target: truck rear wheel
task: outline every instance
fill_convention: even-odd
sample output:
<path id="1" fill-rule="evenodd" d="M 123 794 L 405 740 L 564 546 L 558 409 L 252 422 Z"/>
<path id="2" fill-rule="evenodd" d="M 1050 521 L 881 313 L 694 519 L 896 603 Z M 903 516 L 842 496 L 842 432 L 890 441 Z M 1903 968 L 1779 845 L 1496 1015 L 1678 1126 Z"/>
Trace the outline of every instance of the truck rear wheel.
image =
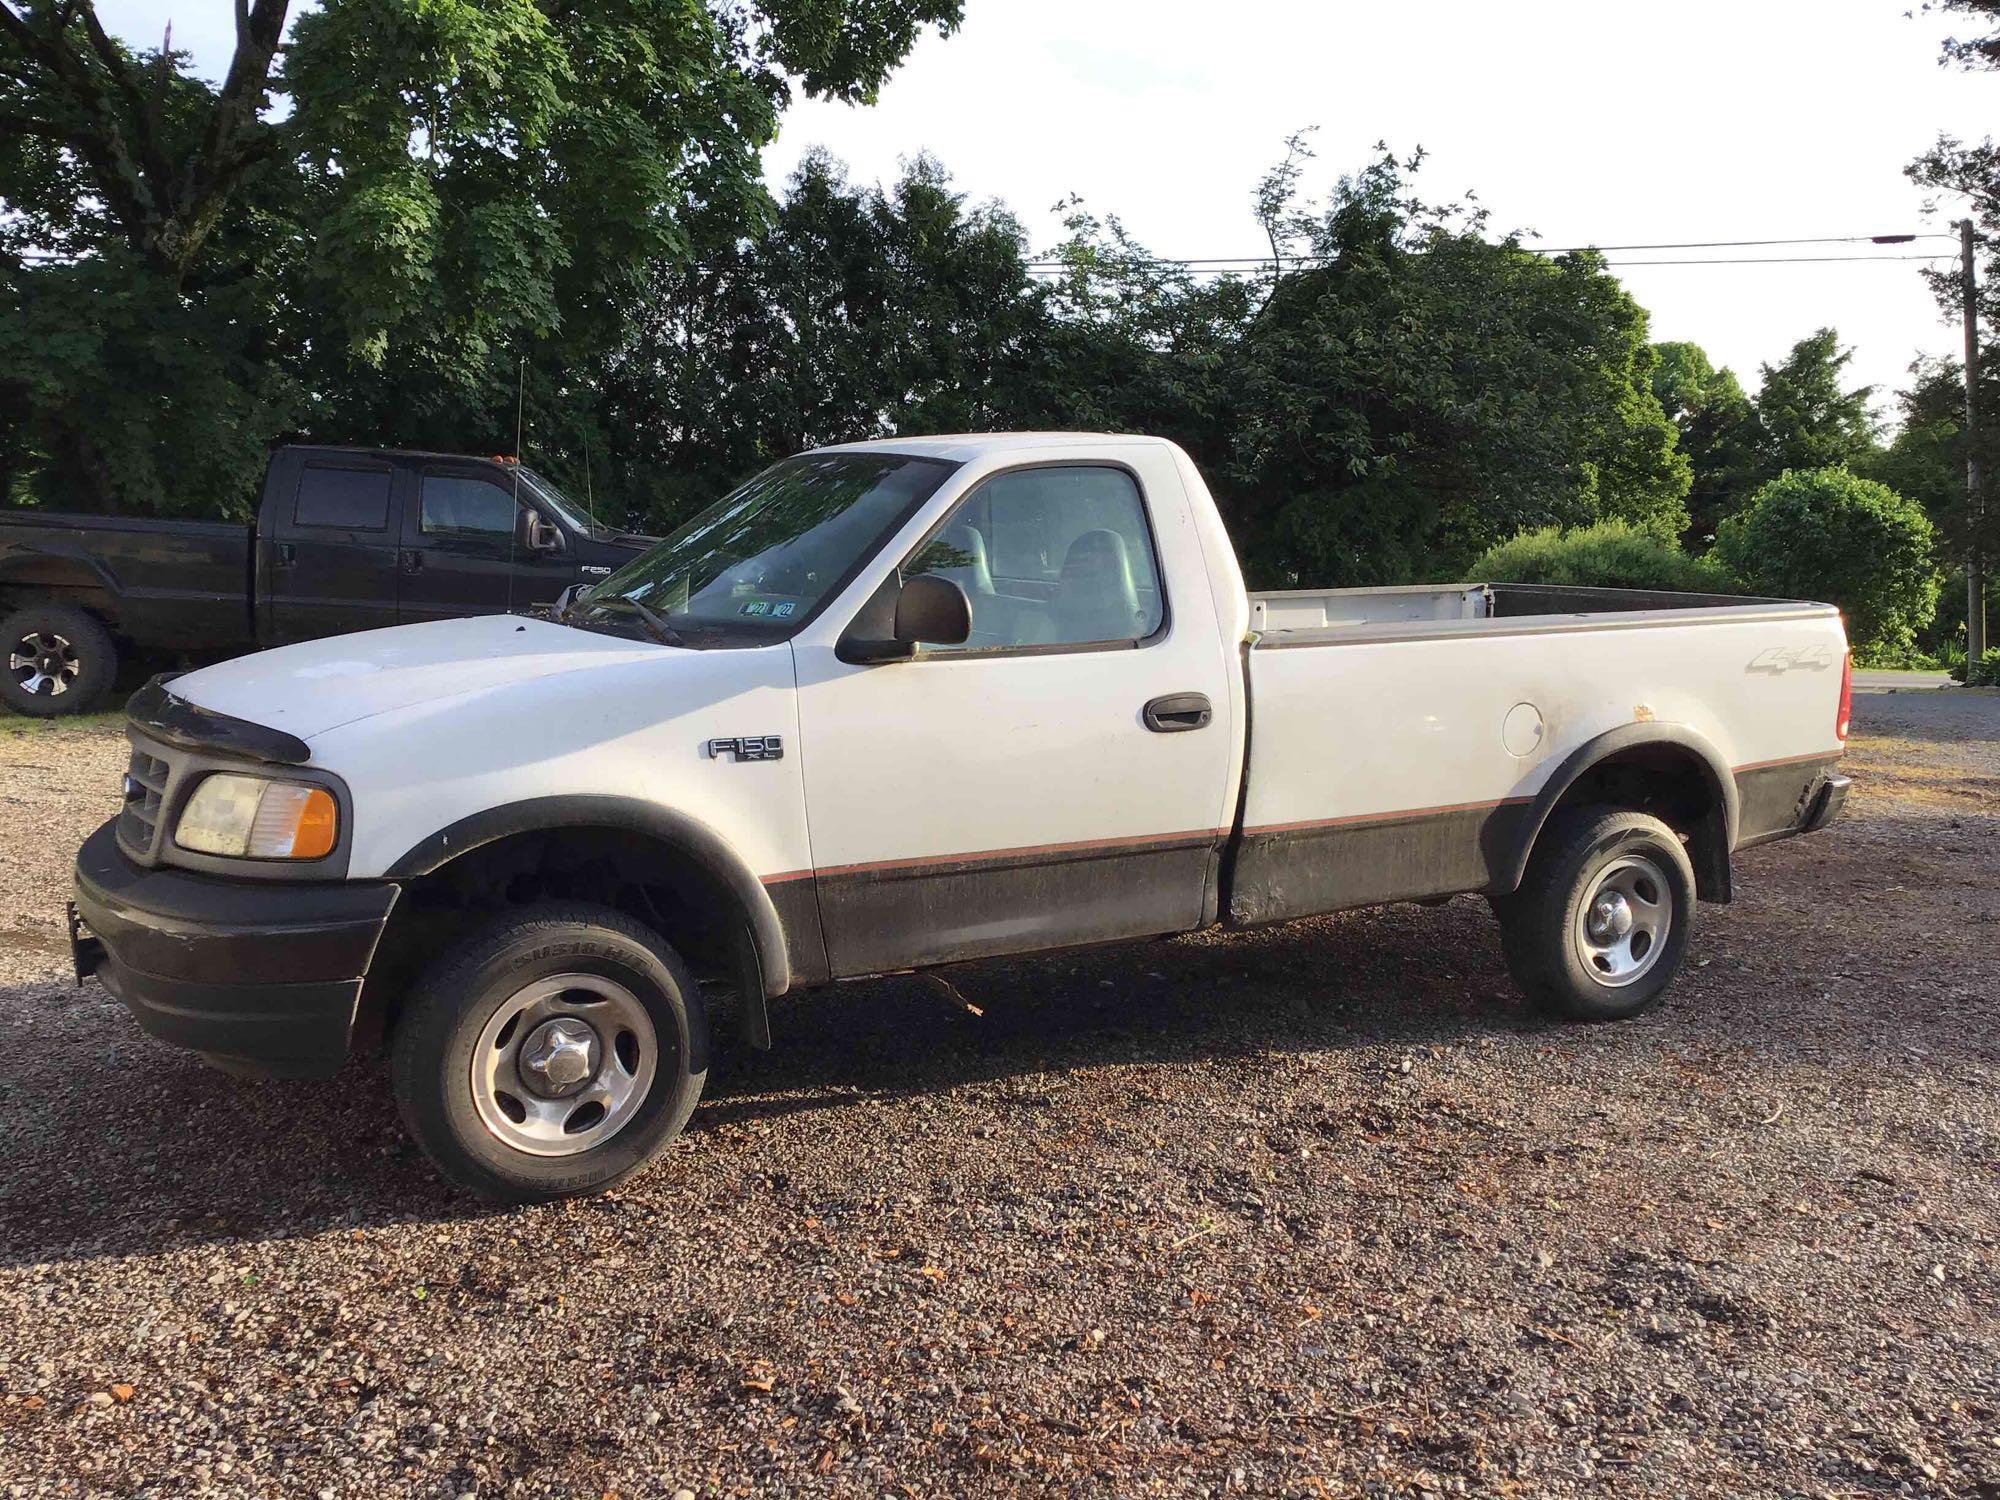
<path id="1" fill-rule="evenodd" d="M 1639 1014 L 1657 1003 L 1681 968 L 1691 931 L 1695 902 L 1693 869 L 1678 835 L 1660 819 L 1629 809 L 1582 807 L 1557 812 L 1542 831 L 1518 891 L 1495 902 L 1510 971 L 1530 1000 L 1549 1013 L 1578 1020 L 1617 1020 Z"/>
<path id="2" fill-rule="evenodd" d="M 562 901 L 524 908 L 478 933 L 440 959 L 418 983 L 397 1025 L 392 1073 L 399 1108 L 410 1132 L 451 1182 L 494 1201 L 524 1203 L 602 1191 L 639 1169 L 681 1131 L 699 1099 L 707 1070 L 708 1036 L 701 994 L 680 958 L 656 932 L 610 908 Z"/>
<path id="3" fill-rule="evenodd" d="M 115 682 L 117 667 L 116 645 L 102 624 L 82 609 L 69 605 L 37 602 L 12 611 L 0 620 L 0 640 L 7 652 L 7 670 L 0 678 L 0 698 L 16 711 L 34 717 L 55 717 L 84 713 L 97 706 Z"/>

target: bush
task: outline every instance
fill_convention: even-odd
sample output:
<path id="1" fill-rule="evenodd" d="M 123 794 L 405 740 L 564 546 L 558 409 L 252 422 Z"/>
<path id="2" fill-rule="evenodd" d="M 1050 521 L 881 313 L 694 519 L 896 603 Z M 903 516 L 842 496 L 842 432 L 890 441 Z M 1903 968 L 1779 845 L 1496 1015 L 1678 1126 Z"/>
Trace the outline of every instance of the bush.
<path id="1" fill-rule="evenodd" d="M 1962 657 L 1951 665 L 1950 674 L 1954 679 L 1969 686 L 2000 687 L 2000 649 L 1988 649 L 1976 665 L 1971 665 Z"/>
<path id="2" fill-rule="evenodd" d="M 1916 631 L 1929 622 L 1936 609 L 1940 583 L 1933 556 L 1934 530 L 1919 506 L 1885 486 L 1839 467 L 1788 472 L 1761 487 L 1744 507 L 1719 526 L 1714 554 L 1755 592 L 1774 596 L 1825 600 L 1841 606 L 1851 646 L 1859 656 L 1877 660 L 1914 653 Z"/>
<path id="3" fill-rule="evenodd" d="M 1688 555 L 1654 533 L 1617 521 L 1607 521 L 1566 532 L 1554 527 L 1525 531 L 1489 549 L 1473 566 L 1471 576 L 1481 581 L 1732 593 L 1737 587 L 1724 569 L 1712 561 Z"/>

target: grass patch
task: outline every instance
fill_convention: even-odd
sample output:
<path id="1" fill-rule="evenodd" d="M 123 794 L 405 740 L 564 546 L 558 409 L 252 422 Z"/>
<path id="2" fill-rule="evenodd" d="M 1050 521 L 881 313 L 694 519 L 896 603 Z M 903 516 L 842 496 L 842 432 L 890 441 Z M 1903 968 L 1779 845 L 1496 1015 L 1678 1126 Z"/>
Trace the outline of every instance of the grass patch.
<path id="1" fill-rule="evenodd" d="M 84 714 L 45 719 L 0 711 L 0 732 L 16 738 L 57 734 L 72 730 L 82 731 L 121 728 L 125 722 L 125 709 L 121 706 Z"/>

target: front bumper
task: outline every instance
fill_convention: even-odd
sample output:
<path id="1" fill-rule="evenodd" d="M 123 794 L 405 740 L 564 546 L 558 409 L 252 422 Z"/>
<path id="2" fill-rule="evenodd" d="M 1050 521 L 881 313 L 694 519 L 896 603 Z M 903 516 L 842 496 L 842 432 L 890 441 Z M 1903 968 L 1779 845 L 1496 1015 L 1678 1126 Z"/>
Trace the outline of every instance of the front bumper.
<path id="1" fill-rule="evenodd" d="M 348 1054 L 361 988 L 400 888 L 388 882 L 299 883 L 240 880 L 137 865 L 119 848 L 110 822 L 89 837 L 77 856 L 72 943 L 79 980 L 92 974 L 157 1038 L 198 1051 L 223 1068 L 287 1077 L 324 1077 L 337 1070 Z"/>

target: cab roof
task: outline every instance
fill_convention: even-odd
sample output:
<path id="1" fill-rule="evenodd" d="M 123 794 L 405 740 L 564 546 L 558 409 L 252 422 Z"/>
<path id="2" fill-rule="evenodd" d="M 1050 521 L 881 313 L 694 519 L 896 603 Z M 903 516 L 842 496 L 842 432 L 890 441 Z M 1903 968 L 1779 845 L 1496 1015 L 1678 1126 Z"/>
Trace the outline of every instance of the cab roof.
<path id="1" fill-rule="evenodd" d="M 1029 449 L 1120 446 L 1166 446 L 1166 439 L 1144 435 L 1053 431 L 939 435 L 931 436 L 886 438 L 827 446 L 814 452 L 843 452 L 900 453 L 964 463 L 992 454 Z"/>

